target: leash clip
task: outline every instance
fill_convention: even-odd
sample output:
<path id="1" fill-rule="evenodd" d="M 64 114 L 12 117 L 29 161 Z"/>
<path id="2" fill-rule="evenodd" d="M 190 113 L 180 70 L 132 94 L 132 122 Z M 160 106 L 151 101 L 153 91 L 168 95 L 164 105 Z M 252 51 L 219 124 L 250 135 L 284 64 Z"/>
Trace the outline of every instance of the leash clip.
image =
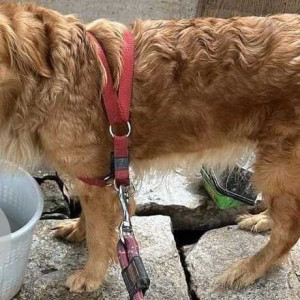
<path id="1" fill-rule="evenodd" d="M 123 186 L 124 185 L 120 185 L 119 188 L 118 193 L 119 191 L 119 199 L 120 201 L 123 218 L 123 219 L 119 227 L 119 235 L 122 242 L 125 243 L 125 234 L 132 234 L 132 226 L 130 218 L 129 209 L 128 211 L 129 201 L 129 190 L 128 188 Z"/>

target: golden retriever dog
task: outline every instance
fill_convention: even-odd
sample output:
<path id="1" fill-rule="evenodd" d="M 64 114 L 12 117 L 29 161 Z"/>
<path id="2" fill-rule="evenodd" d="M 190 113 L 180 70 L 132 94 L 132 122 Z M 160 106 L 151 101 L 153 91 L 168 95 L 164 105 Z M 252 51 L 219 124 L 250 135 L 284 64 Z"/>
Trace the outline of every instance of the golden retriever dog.
<path id="1" fill-rule="evenodd" d="M 247 149 L 255 148 L 257 158 L 253 182 L 257 190 L 263 194 L 272 223 L 272 230 L 269 242 L 257 254 L 234 265 L 219 278 L 224 285 L 241 287 L 249 285 L 265 274 L 268 269 L 280 261 L 297 241 L 300 233 L 300 16 L 286 14 L 267 17 L 239 17 L 228 19 L 209 18 L 172 21 L 136 21 L 130 26 L 135 40 L 134 78 L 131 111 L 132 134 L 130 138 L 130 150 L 131 164 L 136 174 L 142 176 L 149 169 L 169 169 L 184 161 L 193 161 L 198 163 L 231 162 Z M 108 121 L 100 96 L 106 81 L 106 74 L 96 52 L 96 46 L 87 35 L 87 29 L 98 39 L 106 53 L 116 88 L 122 71 L 121 49 L 123 44 L 122 35 L 127 28 L 121 24 L 100 19 L 86 26 L 82 25 L 75 16 L 64 16 L 51 10 L 30 5 L 17 5 L 3 4 L 0 9 L 0 144 L 2 157 L 26 166 L 42 160 L 54 168 L 75 178 L 84 177 L 92 178 L 105 176 L 109 171 L 112 140 L 108 128 Z M 86 265 L 67 279 L 67 285 L 71 291 L 95 290 L 103 282 L 110 260 L 115 258 L 117 235 L 116 230 L 121 217 L 115 190 L 111 187 L 101 188 L 87 185 L 77 180 L 83 213 L 80 219 L 57 228 L 56 236 L 72 241 L 87 240 L 89 255 Z"/>

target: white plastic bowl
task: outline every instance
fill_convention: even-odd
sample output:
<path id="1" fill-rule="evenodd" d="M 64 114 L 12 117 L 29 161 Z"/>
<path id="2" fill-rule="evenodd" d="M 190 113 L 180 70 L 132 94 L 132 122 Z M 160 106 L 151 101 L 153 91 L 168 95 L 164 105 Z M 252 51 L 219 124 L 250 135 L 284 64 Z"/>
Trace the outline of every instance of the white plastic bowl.
<path id="1" fill-rule="evenodd" d="M 3 235 L 3 230 L 0 239 L 0 300 L 6 300 L 11 299 L 17 294 L 21 287 L 24 279 L 24 275 L 28 259 L 30 248 L 32 241 L 34 227 L 41 216 L 43 208 L 43 198 L 41 190 L 36 182 L 27 172 L 22 169 L 14 167 L 12 164 L 5 162 L 0 162 L 0 209 L 2 220 L 0 224 L 7 224 L 7 220 L 5 219 L 4 214 L 10 220 L 10 224 L 18 225 L 17 230 L 7 235 Z"/>

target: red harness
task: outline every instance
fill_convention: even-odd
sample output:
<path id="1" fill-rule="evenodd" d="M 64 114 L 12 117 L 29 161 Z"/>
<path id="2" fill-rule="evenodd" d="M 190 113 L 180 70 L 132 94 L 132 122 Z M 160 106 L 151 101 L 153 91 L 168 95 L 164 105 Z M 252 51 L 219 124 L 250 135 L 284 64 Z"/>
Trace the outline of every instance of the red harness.
<path id="1" fill-rule="evenodd" d="M 131 300 L 144 300 L 144 295 L 150 284 L 150 280 L 146 271 L 139 253 L 139 248 L 132 229 L 128 208 L 129 195 L 127 190 L 130 186 L 129 173 L 129 167 L 128 138 L 131 132 L 131 129 L 129 121 L 130 105 L 132 89 L 134 56 L 134 41 L 131 31 L 126 31 L 123 36 L 124 43 L 122 52 L 123 66 L 118 93 L 115 90 L 111 73 L 106 56 L 101 46 L 95 36 L 89 32 L 87 34 L 97 47 L 97 51 L 106 72 L 107 82 L 102 91 L 102 96 L 110 126 L 109 130 L 114 142 L 114 152 L 113 157 L 114 161 L 114 165 L 113 169 L 114 173 L 115 187 L 119 192 L 119 198 L 123 213 L 123 220 L 119 228 L 120 234 L 120 240 L 117 247 L 117 251 L 122 271 L 122 275 Z M 105 178 L 79 178 L 87 184 L 103 187 L 108 185 L 107 179 L 111 177 L 110 175 Z M 113 127 L 115 124 L 122 124 L 127 125 L 128 133 L 122 136 L 114 134 Z"/>
<path id="2" fill-rule="evenodd" d="M 134 60 L 134 41 L 131 31 L 128 30 L 124 33 L 123 38 L 124 42 L 122 54 L 123 62 L 123 69 L 121 75 L 118 93 L 116 92 L 108 62 L 105 54 L 99 42 L 91 32 L 87 32 L 88 35 L 97 47 L 97 51 L 106 72 L 107 82 L 102 91 L 102 97 L 104 102 L 105 108 L 110 126 L 109 129 L 114 141 L 114 178 L 116 187 L 119 187 L 120 185 L 129 186 L 129 167 L 128 138 L 131 132 L 131 129 L 129 121 L 131 94 L 132 95 L 133 70 Z M 107 179 L 111 176 L 108 176 L 104 178 L 80 178 L 80 180 L 90 185 L 95 185 L 100 187 L 104 187 L 108 185 Z M 113 133 L 113 126 L 117 124 L 125 124 L 128 129 L 127 135 L 119 136 Z"/>

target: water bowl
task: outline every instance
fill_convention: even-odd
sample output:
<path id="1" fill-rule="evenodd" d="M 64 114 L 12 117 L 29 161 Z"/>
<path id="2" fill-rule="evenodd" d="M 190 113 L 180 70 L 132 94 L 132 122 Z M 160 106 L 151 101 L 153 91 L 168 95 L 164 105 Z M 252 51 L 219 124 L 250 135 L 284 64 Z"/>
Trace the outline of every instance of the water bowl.
<path id="1" fill-rule="evenodd" d="M 43 198 L 41 190 L 35 180 L 24 170 L 15 166 L 10 163 L 1 161 L 0 164 L 0 300 L 10 300 L 17 294 L 21 287 L 24 279 L 24 275 L 29 255 L 33 234 L 34 227 L 41 216 L 43 208 Z"/>

